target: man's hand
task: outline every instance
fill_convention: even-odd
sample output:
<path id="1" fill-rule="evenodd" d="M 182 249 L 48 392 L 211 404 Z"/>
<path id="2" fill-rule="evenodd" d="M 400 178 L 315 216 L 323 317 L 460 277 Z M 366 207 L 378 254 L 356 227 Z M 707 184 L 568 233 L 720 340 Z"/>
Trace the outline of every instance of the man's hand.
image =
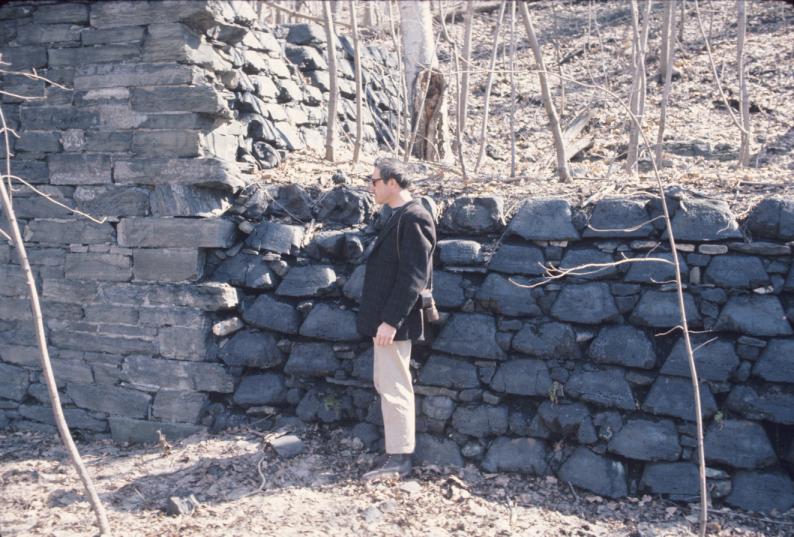
<path id="1" fill-rule="evenodd" d="M 396 328 L 384 322 L 382 322 L 377 329 L 377 333 L 374 339 L 375 345 L 384 346 L 393 343 L 396 332 Z"/>

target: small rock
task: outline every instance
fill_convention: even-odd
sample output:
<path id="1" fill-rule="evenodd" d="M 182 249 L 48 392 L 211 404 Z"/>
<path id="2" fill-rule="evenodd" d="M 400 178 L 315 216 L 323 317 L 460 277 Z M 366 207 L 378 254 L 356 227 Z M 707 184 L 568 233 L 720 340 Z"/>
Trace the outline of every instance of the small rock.
<path id="1" fill-rule="evenodd" d="M 291 458 L 301 453 L 304 449 L 304 445 L 301 439 L 294 435 L 284 435 L 270 442 L 271 447 L 275 450 L 278 455 L 283 458 Z"/>
<path id="2" fill-rule="evenodd" d="M 168 498 L 166 508 L 166 512 L 169 516 L 192 515 L 200 505 L 200 504 L 193 494 L 186 498 L 174 496 Z"/>

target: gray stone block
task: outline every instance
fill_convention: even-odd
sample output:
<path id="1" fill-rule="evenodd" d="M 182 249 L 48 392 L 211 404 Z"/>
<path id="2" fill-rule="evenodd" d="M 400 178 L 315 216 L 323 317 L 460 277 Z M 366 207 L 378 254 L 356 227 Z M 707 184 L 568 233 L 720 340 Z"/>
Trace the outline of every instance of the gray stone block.
<path id="1" fill-rule="evenodd" d="M 695 498 L 699 495 L 699 474 L 698 467 L 694 464 L 686 462 L 676 463 L 653 463 L 645 465 L 640 484 L 641 488 L 653 494 L 661 494 Z"/>
<path id="2" fill-rule="evenodd" d="M 455 355 L 489 359 L 505 359 L 506 355 L 496 342 L 496 324 L 492 317 L 482 314 L 453 314 L 444 326 L 441 332 L 432 345 L 434 350 Z"/>
<path id="3" fill-rule="evenodd" d="M 133 273 L 135 281 L 176 282 L 197 281 L 202 277 L 205 261 L 204 251 L 196 248 L 160 248 L 156 249 L 133 249 Z"/>
<path id="4" fill-rule="evenodd" d="M 170 183 L 184 185 L 189 185 L 228 190 L 236 190 L 245 185 L 234 163 L 213 158 L 187 159 L 175 159 L 153 158 L 152 159 L 118 160 L 114 161 L 114 181 L 118 184 L 133 183 L 141 185 L 158 185 Z"/>
<path id="5" fill-rule="evenodd" d="M 170 422 L 193 423 L 197 423 L 208 400 L 207 395 L 203 393 L 168 389 L 161 389 L 155 396 L 152 408 L 152 413 L 153 417 L 165 420 Z"/>
<path id="6" fill-rule="evenodd" d="M 667 261 L 637 261 L 630 263 L 630 267 L 624 279 L 625 282 L 648 283 L 656 283 L 667 282 L 675 280 L 675 269 L 673 265 L 673 257 L 671 253 L 667 252 L 653 252 L 646 255 L 637 257 L 634 259 L 661 259 Z M 689 268 L 681 255 L 679 255 L 679 263 L 682 279 L 687 279 L 689 272 Z"/>
<path id="7" fill-rule="evenodd" d="M 495 435 L 502 435 L 506 433 L 508 428 L 508 412 L 507 407 L 503 406 L 480 405 L 478 406 L 461 406 L 456 409 L 452 417 L 452 427 L 460 433 L 480 438 Z"/>
<path id="8" fill-rule="evenodd" d="M 754 288 L 769 284 L 769 278 L 759 257 L 731 255 L 733 256 L 717 256 L 713 258 L 705 272 L 705 281 L 722 287 L 745 288 Z"/>
<path id="9" fill-rule="evenodd" d="M 181 327 L 177 326 L 163 327 L 158 330 L 158 340 L 160 353 L 163 357 L 193 361 L 211 361 L 215 356 L 215 349 L 208 343 L 209 327 L 205 325 L 196 327 Z"/>
<path id="10" fill-rule="evenodd" d="M 110 87 L 132 87 L 189 84 L 197 83 L 200 79 L 200 70 L 195 67 L 173 63 L 156 64 L 140 63 L 115 63 L 109 64 L 80 65 L 75 69 L 74 84 L 75 90 L 91 90 Z M 112 35 L 119 35 L 118 30 L 114 30 Z"/>
<path id="11" fill-rule="evenodd" d="M 699 379 L 720 382 L 727 381 L 739 365 L 739 358 L 736 353 L 732 342 L 725 339 L 720 339 L 706 343 L 710 338 L 693 336 L 691 340 L 693 349 L 697 349 L 694 353 Z M 683 337 L 676 343 L 660 371 L 664 374 L 690 378 L 691 375 Z"/>
<path id="12" fill-rule="evenodd" d="M 195 425 L 159 422 L 121 417 L 109 417 L 109 424 L 113 441 L 117 443 L 140 444 L 149 444 L 156 443 L 159 438 L 158 430 L 169 441 L 178 440 L 207 430 L 205 427 Z"/>
<path id="13" fill-rule="evenodd" d="M 628 493 L 626 481 L 626 473 L 624 465 L 620 462 L 597 454 L 585 447 L 578 447 L 571 456 L 567 459 L 558 472 L 558 477 L 564 481 L 602 496 L 613 498 L 625 497 Z"/>
<path id="14" fill-rule="evenodd" d="M 570 205 L 566 200 L 549 198 L 527 199 L 512 218 L 507 230 L 509 234 L 517 235 L 528 240 L 579 240 L 579 235 L 572 223 L 572 214 Z"/>
<path id="15" fill-rule="evenodd" d="M 605 326 L 600 331 L 589 347 L 588 354 L 595 362 L 605 364 L 612 364 L 645 369 L 652 369 L 656 363 L 656 354 L 652 342 L 642 330 L 626 325 L 618 325 L 616 326 Z"/>
<path id="16" fill-rule="evenodd" d="M 748 421 L 734 420 L 724 420 L 710 425 L 705 438 L 705 456 L 707 461 L 725 464 L 735 468 L 752 469 L 767 467 L 776 463 L 777 459 L 775 452 L 764 429 L 760 424 Z"/>
<path id="17" fill-rule="evenodd" d="M 634 410 L 636 406 L 632 391 L 622 372 L 618 370 L 589 371 L 585 370 L 580 370 L 573 373 L 565 384 L 565 394 L 580 399 L 600 405 L 628 410 Z"/>
<path id="18" fill-rule="evenodd" d="M 149 217 L 151 218 L 123 218 L 117 228 L 119 245 L 125 247 L 137 247 L 150 248 L 165 247 L 188 248 L 227 248 L 233 245 L 236 229 L 233 222 L 221 219 L 186 219 Z"/>
<path id="19" fill-rule="evenodd" d="M 56 131 L 29 131 L 31 130 L 18 133 L 20 136 L 12 150 L 19 152 L 38 153 L 55 153 L 61 151 L 60 138 L 60 133 Z"/>
<path id="20" fill-rule="evenodd" d="M 182 318 L 183 316 L 178 307 L 183 306 L 194 309 L 189 311 L 188 317 L 192 320 L 199 314 L 194 310 L 209 311 L 215 311 L 231 309 L 238 305 L 239 299 L 236 289 L 226 284 L 213 282 L 197 284 L 150 284 L 104 284 L 102 290 L 103 301 L 111 304 L 161 306 L 169 306 L 177 315 L 173 316 L 165 315 L 158 318 L 167 319 L 163 324 L 174 324 L 174 318 Z M 144 312 L 142 311 L 141 318 L 143 323 Z"/>
<path id="21" fill-rule="evenodd" d="M 271 270 L 264 259 L 258 255 L 239 253 L 238 254 L 223 261 L 213 272 L 212 279 L 219 282 L 226 283 L 236 286 L 257 289 L 272 289 L 276 280 L 276 276 Z"/>
<path id="22" fill-rule="evenodd" d="M 333 376 L 336 370 L 340 368 L 341 364 L 336 357 L 331 345 L 323 343 L 295 343 L 292 348 L 290 355 L 284 368 L 284 372 L 289 375 L 300 377 L 320 377 Z"/>
<path id="23" fill-rule="evenodd" d="M 526 323 L 511 341 L 513 349 L 528 355 L 544 358 L 571 359 L 577 359 L 581 357 L 581 351 L 576 339 L 576 334 L 570 325 L 554 322 L 549 322 L 538 324 Z"/>
<path id="24" fill-rule="evenodd" d="M 437 246 L 439 259 L 444 266 L 459 266 L 476 265 L 482 263 L 481 248 L 480 243 L 470 240 L 439 240 Z"/>
<path id="25" fill-rule="evenodd" d="M 520 287 L 529 283 L 526 279 L 519 277 L 507 278 L 497 274 L 489 274 L 477 292 L 476 298 L 483 307 L 500 314 L 508 316 L 537 317 L 542 315 L 542 311 L 535 301 L 532 288 Z"/>
<path id="26" fill-rule="evenodd" d="M 428 396 L 422 399 L 422 406 L 421 406 L 423 414 L 432 419 L 444 422 L 452 416 L 455 408 L 455 404 L 453 400 L 446 396 Z"/>
<path id="27" fill-rule="evenodd" d="M 563 321 L 587 324 L 597 324 L 614 321 L 619 318 L 620 314 L 616 306 L 607 283 L 599 282 L 575 285 L 565 285 L 551 308 L 552 316 Z M 587 307 L 583 307 L 586 303 Z"/>
<path id="28" fill-rule="evenodd" d="M 463 285 L 463 277 L 460 275 L 438 270 L 434 270 L 432 279 L 433 297 L 438 307 L 443 308 L 457 308 L 463 305 L 465 301 Z"/>
<path id="29" fill-rule="evenodd" d="M 547 397 L 551 386 L 551 379 L 546 365 L 541 360 L 525 359 L 511 360 L 500 364 L 490 383 L 491 388 L 496 391 L 510 394 Z"/>
<path id="30" fill-rule="evenodd" d="M 66 278 L 79 280 L 120 281 L 128 281 L 132 278 L 131 261 L 129 256 L 114 254 L 86 253 L 68 253 L 66 257 L 65 274 Z"/>
<path id="31" fill-rule="evenodd" d="M 77 282 L 60 279 L 46 278 L 43 282 L 42 296 L 46 299 L 53 301 L 87 304 L 95 301 L 98 293 L 98 286 L 91 282 Z M 0 269 L 0 275 L 2 275 L 2 269 Z M 4 278 L 4 282 L 10 279 Z"/>
<path id="32" fill-rule="evenodd" d="M 758 389 L 748 386 L 737 385 L 732 389 L 725 404 L 726 408 L 752 420 L 764 420 L 787 425 L 794 425 L 794 390 L 791 386 L 779 385 L 767 385 Z"/>
<path id="33" fill-rule="evenodd" d="M 80 28 L 70 24 L 38 24 L 24 23 L 18 25 L 16 42 L 21 45 L 35 45 L 57 43 L 56 46 L 71 45 L 75 44 L 80 41 Z"/>
<path id="34" fill-rule="evenodd" d="M 306 266 L 298 266 L 292 267 L 283 279 L 276 291 L 276 295 L 295 297 L 309 297 L 326 295 L 334 289 L 336 280 L 336 274 L 331 266 L 312 265 Z"/>
<path id="35" fill-rule="evenodd" d="M 183 158 L 200 156 L 202 152 L 202 142 L 200 132 L 192 130 L 138 130 L 133 133 L 131 151 L 134 155 L 144 157 L 174 157 Z"/>
<path id="36" fill-rule="evenodd" d="M 132 26 L 110 29 L 99 29 L 85 28 L 80 31 L 80 38 L 83 46 L 114 44 L 122 43 L 129 44 L 141 44 L 144 38 L 145 30 L 144 26 Z"/>
<path id="37" fill-rule="evenodd" d="M 642 410 L 658 415 L 673 416 L 689 421 L 695 421 L 694 398 L 692 384 L 689 379 L 663 376 L 659 376 L 652 386 L 642 406 Z M 707 418 L 713 415 L 717 410 L 716 403 L 709 387 L 705 383 L 700 385 L 701 407 L 703 417 Z"/>
<path id="38" fill-rule="evenodd" d="M 24 233 L 25 240 L 42 244 L 53 245 L 82 244 L 99 244 L 112 243 L 114 238 L 114 229 L 109 223 L 98 224 L 84 219 L 37 219 L 28 223 Z"/>
<path id="39" fill-rule="evenodd" d="M 5 63 L 9 64 L 8 69 L 16 71 L 28 71 L 31 69 L 39 69 L 47 67 L 47 58 L 46 49 L 42 46 L 26 46 L 24 47 L 5 47 L 0 50 L 0 55 Z"/>
<path id="40" fill-rule="evenodd" d="M 250 306 L 246 306 L 243 312 L 243 318 L 247 323 L 259 328 L 264 328 L 283 333 L 290 334 L 297 334 L 301 323 L 301 317 L 297 310 L 292 305 L 278 301 L 269 295 L 260 295 Z"/>
<path id="41" fill-rule="evenodd" d="M 370 193 L 350 189 L 346 186 L 337 186 L 317 203 L 317 219 L 324 222 L 331 222 L 347 226 L 356 226 L 368 220 L 372 215 L 374 208 L 374 202 Z M 276 128 L 280 131 L 290 146 L 303 146 L 295 130 L 287 123 L 281 122 L 276 124 Z"/>
<path id="42" fill-rule="evenodd" d="M 742 234 L 738 229 L 738 225 L 726 202 L 719 200 L 693 199 L 687 199 L 682 201 L 672 220 L 672 230 L 676 239 L 680 241 L 710 241 L 742 238 Z M 667 238 L 667 232 L 665 231 L 662 238 Z"/>
<path id="43" fill-rule="evenodd" d="M 790 199 L 781 200 L 781 207 L 780 220 L 778 234 L 779 239 L 786 241 L 794 240 L 794 200 Z"/>
<path id="44" fill-rule="evenodd" d="M 464 196 L 456 199 L 444 211 L 440 219 L 439 225 L 442 230 L 451 233 L 476 234 L 485 234 L 498 231 L 504 226 L 504 200 L 498 196 L 471 197 Z"/>
<path id="45" fill-rule="evenodd" d="M 299 334 L 308 337 L 334 341 L 355 341 L 361 338 L 356 329 L 356 321 L 354 312 L 329 305 L 321 303 L 315 305 L 300 327 Z"/>
<path id="46" fill-rule="evenodd" d="M 647 237 L 654 234 L 653 224 L 646 223 L 651 219 L 646 208 L 647 200 L 619 199 L 611 199 L 607 198 L 597 202 L 587 228 L 583 233 L 583 237 L 612 237 L 617 238 L 640 237 Z"/>
<path id="47" fill-rule="evenodd" d="M 547 446 L 543 441 L 532 438 L 519 438 L 497 437 L 489 447 L 482 465 L 487 472 L 513 472 L 530 475 L 542 476 L 549 474 L 549 467 L 547 461 L 549 454 Z"/>
<path id="48" fill-rule="evenodd" d="M 99 3 L 91 6 L 90 17 L 91 26 L 95 28 L 115 28 L 127 26 L 145 25 L 181 21 L 189 22 L 191 27 L 207 29 L 214 16 L 209 7 L 205 4 L 188 0 L 170 0 L 166 2 L 151 4 L 148 9 L 141 9 L 139 2 L 134 0 L 121 0 L 111 3 Z"/>
<path id="49" fill-rule="evenodd" d="M 223 365 L 218 363 L 190 362 L 161 359 L 138 355 L 125 358 L 123 364 L 121 374 L 124 381 L 149 389 L 163 387 L 178 390 L 192 390 L 222 393 L 232 393 L 234 389 L 234 378 L 228 373 Z"/>
<path id="50" fill-rule="evenodd" d="M 153 216 L 193 216 L 208 217 L 219 216 L 225 213 L 231 206 L 230 194 L 223 190 L 199 188 L 188 185 L 174 184 L 156 185 L 149 199 Z"/>
<path id="51" fill-rule="evenodd" d="M 589 435 L 588 430 L 592 431 L 593 443 L 595 439 L 595 433 L 588 408 L 583 403 L 556 403 L 546 400 L 540 404 L 536 418 L 542 422 L 543 428 L 557 438 L 580 439 Z"/>
<path id="52" fill-rule="evenodd" d="M 286 38 L 289 43 L 296 45 L 324 45 L 327 41 L 325 33 L 322 26 L 310 23 L 295 24 L 290 26 L 289 31 Z"/>
<path id="53" fill-rule="evenodd" d="M 487 266 L 489 270 L 511 274 L 531 275 L 530 276 L 545 274 L 545 261 L 542 249 L 533 246 L 503 244 L 497 250 Z"/>
<path id="54" fill-rule="evenodd" d="M 736 473 L 732 481 L 731 493 L 726 499 L 726 504 L 750 511 L 763 512 L 770 512 L 774 510 L 782 514 L 794 506 L 794 485 L 788 475 L 782 471 L 760 472 L 751 472 L 744 471 Z"/>
<path id="55" fill-rule="evenodd" d="M 425 385 L 439 386 L 456 389 L 476 388 L 480 386 L 476 366 L 468 362 L 443 355 L 433 354 L 419 372 L 418 379 L 419 383 Z"/>
<path id="56" fill-rule="evenodd" d="M 587 265 L 598 265 L 609 264 L 614 261 L 611 255 L 596 249 L 589 249 L 577 248 L 568 250 L 559 265 L 559 269 L 572 270 L 570 276 L 587 280 L 600 280 L 613 278 L 618 274 L 617 269 L 613 266 L 609 266 L 601 268 Z"/>
<path id="57" fill-rule="evenodd" d="M 271 251 L 283 254 L 289 254 L 293 253 L 293 249 L 297 251 L 302 246 L 304 237 L 304 230 L 302 226 L 295 226 L 275 223 L 273 222 L 263 222 L 258 225 L 245 241 L 246 245 L 254 249 Z"/>
<path id="58" fill-rule="evenodd" d="M 78 186 L 74 192 L 74 199 L 76 208 L 91 215 L 96 218 L 111 216 L 115 217 L 132 216 L 146 216 L 149 211 L 149 193 L 146 189 L 134 187 L 126 187 L 106 186 L 98 187 Z"/>
<path id="59" fill-rule="evenodd" d="M 175 86 L 141 87 L 131 88 L 131 102 L 133 111 L 148 113 L 152 112 L 156 113 L 163 112 L 192 112 L 218 115 L 224 113 L 225 104 L 219 93 L 210 86 L 202 85 L 194 86 Z"/>
<path id="60" fill-rule="evenodd" d="M 47 50 L 48 67 L 75 67 L 80 65 L 116 62 L 124 62 L 137 59 L 140 55 L 140 48 L 134 45 L 120 44 L 115 44 L 98 47 L 91 47 L 63 48 L 55 49 L 51 48 Z"/>
<path id="61" fill-rule="evenodd" d="M 441 438 L 425 433 L 421 433 L 416 435 L 416 446 L 413 459 L 416 464 L 429 464 L 443 467 L 448 466 L 463 467 L 464 463 L 459 447 L 454 440 L 447 438 Z"/>
<path id="62" fill-rule="evenodd" d="M 753 368 L 753 375 L 770 382 L 780 382 L 794 384 L 794 340 L 790 339 L 772 339 L 762 353 L 760 359 Z"/>
<path id="63" fill-rule="evenodd" d="M 763 295 L 738 295 L 730 298 L 727 304 L 723 307 L 714 329 L 719 330 L 737 332 L 753 336 L 787 336 L 793 333 L 792 328 L 787 319 L 779 299 L 775 296 Z"/>
<path id="64" fill-rule="evenodd" d="M 35 10 L 33 14 L 33 21 L 40 24 L 55 23 L 64 23 L 83 24 L 88 22 L 88 5 L 72 3 L 57 4 L 49 5 Z"/>
<path id="65" fill-rule="evenodd" d="M 219 351 L 219 356 L 228 366 L 244 366 L 265 369 L 276 367 L 282 363 L 284 357 L 279 349 L 273 336 L 268 333 L 252 330 L 243 330 L 235 334 Z"/>
<path id="66" fill-rule="evenodd" d="M 681 448 L 678 438 L 678 432 L 674 423 L 669 420 L 654 421 L 642 419 L 630 419 L 609 441 L 608 450 L 621 456 L 632 459 L 647 461 L 677 461 L 681 453 Z"/>
<path id="67" fill-rule="evenodd" d="M 108 429 L 108 424 L 106 420 L 97 419 L 91 413 L 81 409 L 67 408 L 62 410 L 68 426 L 73 430 L 75 429 L 99 432 L 104 432 Z M 20 415 L 32 420 L 50 425 L 55 426 L 53 411 L 51 406 L 38 405 L 32 406 L 28 405 L 24 405 L 19 408 Z"/>
<path id="68" fill-rule="evenodd" d="M 277 405 L 282 403 L 286 400 L 287 389 L 285 385 L 283 375 L 276 373 L 264 373 L 266 374 L 248 375 L 243 378 L 233 397 L 234 402 L 239 405 L 245 407 L 263 405 Z"/>
<path id="69" fill-rule="evenodd" d="M 86 385 L 71 383 L 67 384 L 67 393 L 76 406 L 87 409 L 121 416 L 147 418 L 151 396 L 142 392 L 117 386 L 97 385 Z"/>
<path id="70" fill-rule="evenodd" d="M 16 401 L 22 401 L 27 393 L 29 384 L 29 375 L 28 370 L 20 367 L 0 363 L 0 376 L 3 380 L 0 384 L 0 398 L 10 399 Z"/>
<path id="71" fill-rule="evenodd" d="M 149 339 L 130 337 L 120 337 L 89 332 L 83 332 L 66 329 L 62 330 L 50 330 L 50 343 L 58 348 L 72 350 L 118 354 L 155 354 L 158 350 L 155 342 Z"/>
<path id="72" fill-rule="evenodd" d="M 643 293 L 639 302 L 630 316 L 630 322 L 637 325 L 658 328 L 669 328 L 681 324 L 681 315 L 676 292 L 667 292 L 648 290 Z M 700 326 L 701 318 L 694 300 L 690 294 L 684 293 L 684 301 L 687 321 L 690 326 Z"/>

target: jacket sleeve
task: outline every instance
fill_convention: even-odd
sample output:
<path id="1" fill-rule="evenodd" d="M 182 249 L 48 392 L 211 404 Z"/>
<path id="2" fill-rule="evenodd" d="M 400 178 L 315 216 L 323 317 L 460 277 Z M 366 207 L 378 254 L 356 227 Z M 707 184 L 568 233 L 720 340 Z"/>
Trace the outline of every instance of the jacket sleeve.
<path id="1" fill-rule="evenodd" d="M 381 320 L 396 328 L 400 327 L 416 304 L 420 294 L 427 284 L 432 261 L 430 257 L 435 241 L 435 231 L 432 221 L 428 218 L 419 217 L 411 213 L 406 213 L 398 231 L 398 244 L 399 252 L 398 269 L 395 283 L 388 297 L 381 314 Z"/>

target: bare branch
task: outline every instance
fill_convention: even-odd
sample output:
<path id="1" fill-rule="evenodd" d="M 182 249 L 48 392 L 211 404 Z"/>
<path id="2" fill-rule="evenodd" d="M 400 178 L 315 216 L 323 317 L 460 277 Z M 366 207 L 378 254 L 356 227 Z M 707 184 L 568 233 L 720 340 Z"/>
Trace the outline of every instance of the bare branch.
<path id="1" fill-rule="evenodd" d="M 636 231 L 647 225 L 652 223 L 657 220 L 664 219 L 664 216 L 660 215 L 647 221 L 630 228 L 610 229 L 595 228 L 588 223 L 587 228 L 597 232 L 627 232 L 625 233 Z"/>
<path id="2" fill-rule="evenodd" d="M 2 179 L 12 179 L 20 182 L 37 194 L 43 197 L 52 203 L 68 210 L 75 214 L 88 219 L 95 223 L 100 224 L 104 223 L 108 219 L 104 218 L 98 219 L 77 209 L 75 209 L 64 204 L 55 199 L 50 195 L 38 189 L 30 183 L 20 177 L 13 175 L 7 176 L 3 174 Z"/>

